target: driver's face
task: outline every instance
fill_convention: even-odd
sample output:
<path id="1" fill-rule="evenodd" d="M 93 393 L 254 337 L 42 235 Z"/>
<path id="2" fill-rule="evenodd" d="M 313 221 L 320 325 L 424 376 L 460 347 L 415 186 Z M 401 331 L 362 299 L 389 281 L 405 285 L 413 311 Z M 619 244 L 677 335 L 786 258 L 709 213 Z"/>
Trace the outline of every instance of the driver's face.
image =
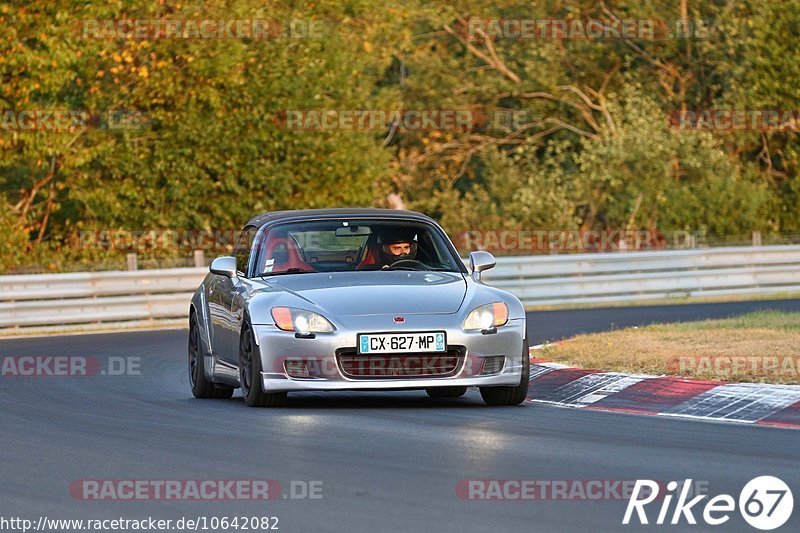
<path id="1" fill-rule="evenodd" d="M 410 243 L 396 243 L 388 245 L 389 252 L 393 255 L 397 256 L 405 254 L 410 254 L 411 250 L 411 247 Z"/>

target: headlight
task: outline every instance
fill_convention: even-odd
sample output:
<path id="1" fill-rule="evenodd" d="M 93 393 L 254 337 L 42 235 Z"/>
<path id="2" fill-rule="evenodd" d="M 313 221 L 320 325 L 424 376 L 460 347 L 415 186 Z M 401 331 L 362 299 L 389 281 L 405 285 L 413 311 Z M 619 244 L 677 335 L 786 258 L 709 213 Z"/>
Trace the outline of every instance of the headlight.
<path id="1" fill-rule="evenodd" d="M 463 325 L 463 329 L 467 331 L 474 330 L 483 330 L 504 325 L 508 320 L 508 309 L 505 303 L 498 302 L 481 306 L 470 312 Z"/>
<path id="2" fill-rule="evenodd" d="M 293 331 L 301 333 L 329 333 L 334 331 L 334 327 L 326 318 L 319 314 L 313 312 L 295 308 L 283 307 L 275 307 L 270 311 L 277 327 L 284 331 Z"/>

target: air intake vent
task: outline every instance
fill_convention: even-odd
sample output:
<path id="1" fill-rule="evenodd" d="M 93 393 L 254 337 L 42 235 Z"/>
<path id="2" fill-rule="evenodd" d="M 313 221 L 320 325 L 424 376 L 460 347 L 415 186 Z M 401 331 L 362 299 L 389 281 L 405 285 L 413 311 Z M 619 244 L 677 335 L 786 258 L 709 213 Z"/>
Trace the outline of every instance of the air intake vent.
<path id="1" fill-rule="evenodd" d="M 484 363 L 483 370 L 481 373 L 482 375 L 495 374 L 501 372 L 504 366 L 505 360 L 505 356 L 490 356 L 488 357 L 484 357 Z"/>
<path id="2" fill-rule="evenodd" d="M 356 354 L 350 351 L 337 353 L 337 359 L 342 373 L 349 378 L 381 378 L 385 379 L 400 378 L 414 378 L 447 377 L 454 375 L 462 365 L 463 355 L 460 350 L 452 349 L 440 354 L 422 354 L 418 355 L 400 354 L 384 354 L 368 356 Z"/>

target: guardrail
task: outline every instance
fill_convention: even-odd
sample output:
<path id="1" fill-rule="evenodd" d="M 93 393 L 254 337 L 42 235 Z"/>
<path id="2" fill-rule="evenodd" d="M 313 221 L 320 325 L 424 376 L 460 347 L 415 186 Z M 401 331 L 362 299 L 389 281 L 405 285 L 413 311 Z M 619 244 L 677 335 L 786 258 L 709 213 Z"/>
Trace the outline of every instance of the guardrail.
<path id="1" fill-rule="evenodd" d="M 54 274 L 0 276 L 0 331 L 33 326 L 54 326 L 87 325 L 109 322 L 136 321 L 153 322 L 164 319 L 188 317 L 189 302 L 192 294 L 208 271 L 206 268 L 180 268 L 175 269 Z"/>
<path id="2" fill-rule="evenodd" d="M 800 292 L 800 245 L 724 248 L 693 250 L 515 257 L 499 258 L 497 266 L 483 275 L 486 283 L 513 292 L 528 306 L 556 306 L 734 295 L 764 295 Z M 0 333 L 36 327 L 69 329 L 113 322 L 155 323 L 168 319 L 185 319 L 191 295 L 207 272 L 206 268 L 181 268 L 176 269 L 33 275 L 0 276 Z"/>
<path id="3" fill-rule="evenodd" d="M 500 258 L 495 268 L 485 273 L 484 281 L 515 294 L 527 305 L 579 305 L 599 303 L 629 302 L 661 299 L 744 295 L 765 295 L 800 291 L 800 245 L 782 245 L 758 247 L 739 247 L 693 250 L 545 256 Z"/>

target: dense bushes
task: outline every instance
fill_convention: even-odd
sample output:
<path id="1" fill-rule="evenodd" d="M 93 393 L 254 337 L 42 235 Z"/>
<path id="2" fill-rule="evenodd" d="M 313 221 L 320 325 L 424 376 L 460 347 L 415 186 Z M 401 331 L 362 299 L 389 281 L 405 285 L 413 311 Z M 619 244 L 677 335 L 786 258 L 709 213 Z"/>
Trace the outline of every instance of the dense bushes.
<path id="1" fill-rule="evenodd" d="M 439 217 L 450 231 L 484 228 L 652 228 L 706 232 L 711 235 L 800 231 L 797 131 L 790 130 L 737 132 L 679 130 L 667 123 L 669 114 L 682 109 L 796 109 L 800 100 L 795 43 L 800 16 L 798 1 L 686 2 L 642 7 L 639 2 L 591 2 L 554 0 L 535 6 L 526 1 L 463 2 L 458 11 L 446 2 L 404 2 L 398 5 L 360 1 L 325 1 L 294 6 L 250 0 L 204 2 L 203 8 L 140 0 L 97 5 L 67 0 L 0 4 L 0 72 L 0 107 L 5 115 L 0 132 L 1 270 L 45 257 L 78 259 L 98 253 L 73 249 L 79 231 L 102 229 L 231 229 L 256 212 L 276 209 L 357 205 L 389 206 L 388 195 L 397 194 L 407 206 Z M 706 33 L 648 40 L 494 39 L 470 29 L 469 18 L 577 19 L 661 19 L 675 32 L 674 19 L 706 20 Z M 81 32 L 82 20 L 159 19 L 271 19 L 283 23 L 316 21 L 319 34 L 275 39 L 92 39 Z M 468 110 L 478 117 L 512 116 L 514 121 L 481 122 L 466 130 L 373 129 L 366 131 L 290 131 L 284 124 L 287 110 L 366 110 Z M 88 127 L 21 128 L 14 121 L 23 110 L 77 113 Z"/>

